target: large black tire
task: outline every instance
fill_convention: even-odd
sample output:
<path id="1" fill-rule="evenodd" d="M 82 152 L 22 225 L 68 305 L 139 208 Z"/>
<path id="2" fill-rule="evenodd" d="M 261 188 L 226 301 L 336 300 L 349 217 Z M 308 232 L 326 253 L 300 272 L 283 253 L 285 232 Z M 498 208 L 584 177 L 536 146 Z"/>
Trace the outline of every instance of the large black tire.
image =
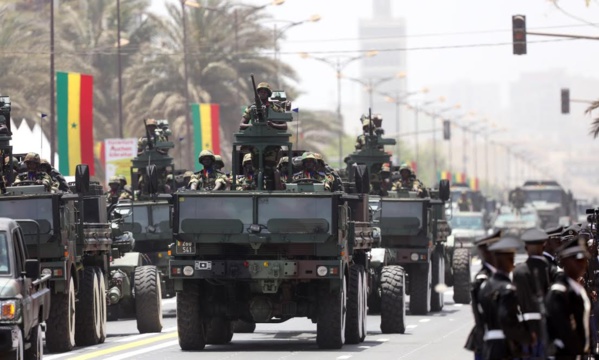
<path id="1" fill-rule="evenodd" d="M 243 320 L 236 320 L 238 321 L 234 321 L 232 325 L 234 334 L 235 333 L 252 333 L 255 331 L 256 327 L 256 323 L 252 322 L 247 322 Z"/>
<path id="2" fill-rule="evenodd" d="M 345 342 L 345 323 L 346 301 L 347 288 L 346 279 L 342 278 L 339 290 L 331 293 L 328 282 L 324 281 L 320 289 L 317 328 L 317 344 L 320 349 L 340 349 Z"/>
<path id="3" fill-rule="evenodd" d="M 177 292 L 177 322 L 178 338 L 181 349 L 186 351 L 195 350 L 204 350 L 207 341 L 206 334 L 206 323 L 201 312 L 200 293 L 200 288 L 198 282 L 184 282 L 183 291 Z"/>
<path id="4" fill-rule="evenodd" d="M 209 321 L 207 328 L 207 344 L 218 345 L 226 344 L 230 342 L 233 336 L 233 331 L 231 321 L 223 318 L 215 317 Z"/>
<path id="5" fill-rule="evenodd" d="M 381 331 L 385 334 L 396 333 L 405 334 L 405 274 L 404 269 L 400 266 L 393 265 L 382 268 L 381 279 Z"/>
<path id="6" fill-rule="evenodd" d="M 364 337 L 363 333 L 364 329 L 363 323 L 364 319 L 364 311 L 366 311 L 364 304 L 364 290 L 363 277 L 364 267 L 361 265 L 354 265 L 350 267 L 349 282 L 347 297 L 347 303 L 345 335 L 345 344 L 358 344 Z"/>
<path id="7" fill-rule="evenodd" d="M 30 337 L 28 341 L 31 345 L 30 348 L 25 350 L 24 359 L 27 360 L 39 360 L 43 358 L 43 340 L 41 326 L 39 323 L 38 325 L 32 328 Z"/>
<path id="8" fill-rule="evenodd" d="M 431 280 L 432 278 L 431 287 L 431 312 L 438 312 L 442 310 L 444 303 L 444 293 L 435 291 L 438 284 L 444 284 L 445 266 L 445 259 L 441 249 L 437 248 L 432 255 L 432 271 Z"/>
<path id="9" fill-rule="evenodd" d="M 369 282 L 369 277 L 368 273 L 364 270 L 362 273 L 363 285 L 364 286 L 363 297 L 364 310 L 362 316 L 363 316 L 362 325 L 362 338 L 360 339 L 360 343 L 364 341 L 367 335 L 367 330 L 368 308 L 368 295 L 369 287 L 368 280 Z"/>
<path id="10" fill-rule="evenodd" d="M 80 315 L 75 317 L 75 341 L 78 346 L 88 346 L 100 344 L 101 334 L 101 308 L 99 298 L 99 284 L 96 269 L 95 267 L 88 267 L 84 270 L 80 285 L 78 300 L 76 306 L 76 313 Z"/>
<path id="11" fill-rule="evenodd" d="M 454 251 L 453 260 L 454 282 L 454 291 L 453 298 L 455 303 L 464 304 L 469 304 L 471 301 L 471 296 L 470 292 L 471 280 L 470 255 L 470 250 L 466 248 L 456 248 Z"/>
<path id="12" fill-rule="evenodd" d="M 412 315 L 426 315 L 430 311 L 431 295 L 431 281 L 432 283 L 431 275 L 432 274 L 430 262 L 429 263 L 412 266 L 409 273 L 410 280 L 410 311 Z"/>
<path id="13" fill-rule="evenodd" d="M 367 275 L 370 280 L 369 287 L 369 294 L 367 294 L 367 300 L 368 314 L 375 315 L 380 313 L 381 304 L 380 291 L 380 283 L 379 285 L 380 278 L 380 274 L 378 270 L 372 267 Z"/>
<path id="14" fill-rule="evenodd" d="M 51 310 L 48 318 L 46 322 L 46 346 L 49 352 L 56 353 L 71 351 L 75 345 L 75 314 L 76 306 L 74 282 L 72 276 L 67 286 L 68 291 L 65 295 L 64 293 L 52 294 L 51 299 Z"/>
<path id="15" fill-rule="evenodd" d="M 160 277 L 158 269 L 154 265 L 138 266 L 134 273 L 135 302 L 137 325 L 139 333 L 159 333 L 162 329 L 162 310 L 161 287 Z"/>
<path id="16" fill-rule="evenodd" d="M 96 268 L 96 273 L 98 277 L 99 287 L 99 293 L 100 315 L 100 343 L 104 343 L 106 339 L 107 329 L 107 308 L 106 289 L 106 285 L 104 276 L 103 272 L 100 268 Z"/>
<path id="17" fill-rule="evenodd" d="M 449 265 L 453 262 L 451 261 L 453 254 L 453 249 L 449 248 L 446 249 L 445 264 L 445 283 L 447 287 L 453 287 L 454 285 L 454 277 L 453 268 Z"/>

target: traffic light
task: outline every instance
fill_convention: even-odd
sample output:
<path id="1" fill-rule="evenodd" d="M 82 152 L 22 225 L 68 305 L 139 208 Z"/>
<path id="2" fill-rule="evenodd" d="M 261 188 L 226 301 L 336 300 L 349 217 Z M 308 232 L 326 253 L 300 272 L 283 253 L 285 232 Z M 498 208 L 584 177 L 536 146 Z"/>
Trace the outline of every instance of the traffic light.
<path id="1" fill-rule="evenodd" d="M 451 136 L 451 125 L 449 120 L 444 120 L 443 123 L 443 139 L 446 140 L 450 140 Z"/>
<path id="2" fill-rule="evenodd" d="M 561 91 L 561 113 L 564 114 L 569 114 L 570 110 L 570 96 L 569 89 L 567 88 L 562 88 Z"/>
<path id="3" fill-rule="evenodd" d="M 512 15 L 513 40 L 513 54 L 518 55 L 523 55 L 527 53 L 526 34 L 526 19 L 525 15 Z"/>

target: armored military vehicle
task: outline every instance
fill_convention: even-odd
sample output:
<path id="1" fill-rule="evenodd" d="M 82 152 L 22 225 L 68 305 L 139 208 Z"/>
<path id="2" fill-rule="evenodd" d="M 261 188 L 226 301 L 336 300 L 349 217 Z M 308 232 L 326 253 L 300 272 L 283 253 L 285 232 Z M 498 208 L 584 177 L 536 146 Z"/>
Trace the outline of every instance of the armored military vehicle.
<path id="1" fill-rule="evenodd" d="M 0 336 L 0 357 L 4 359 L 9 357 L 19 359 L 41 359 L 43 355 L 43 340 L 41 323 L 48 319 L 50 308 L 50 291 L 47 284 L 52 274 L 40 275 L 40 263 L 38 259 L 29 259 L 21 228 L 18 222 L 7 218 L 0 218 L 0 285 L 2 289 L 0 296 L 1 317 Z"/>
<path id="2" fill-rule="evenodd" d="M 344 343 L 360 343 L 366 335 L 366 309 L 368 253 L 378 237 L 368 221 L 368 181 L 367 174 L 359 169 L 357 176 L 358 191 L 352 194 L 324 191 L 324 184 L 312 179 L 284 183 L 285 190 L 279 190 L 282 184 L 278 171 L 273 169 L 273 159 L 266 159 L 265 154 L 284 148 L 291 153 L 290 133 L 269 126 L 266 122 L 287 122 L 293 120 L 290 112 L 274 112 L 257 98 L 251 110 L 252 126 L 236 134 L 232 154 L 234 189 L 241 166 L 240 152 L 251 151 L 256 162 L 257 190 L 243 191 L 188 191 L 174 194 L 173 235 L 175 243 L 169 271 L 177 293 L 177 321 L 179 344 L 183 350 L 201 350 L 208 344 L 227 344 L 233 336 L 232 321 L 242 320 L 246 323 L 280 323 L 295 317 L 307 317 L 317 324 L 317 344 L 321 349 L 341 348 Z M 275 92 L 271 98 L 276 98 L 289 108 L 284 92 Z M 292 173 L 290 161 L 288 173 Z"/>
<path id="3" fill-rule="evenodd" d="M 369 272 L 369 288 L 368 305 L 371 312 L 381 312 L 381 332 L 386 333 L 405 333 L 406 272 L 403 267 L 392 261 L 389 250 L 382 245 L 386 241 L 383 239 L 381 245 L 371 251 L 372 257 Z M 369 198 L 371 214 L 375 223 L 379 221 L 377 213 L 381 198 L 389 195 L 391 188 L 390 155 L 383 150 L 385 145 L 396 145 L 396 140 L 383 138 L 382 119 L 378 117 L 373 117 L 369 115 L 368 118 L 363 117 L 363 121 L 367 121 L 365 126 L 368 130 L 363 136 L 363 144 L 354 152 L 348 156 L 348 163 L 366 167 L 370 176 L 370 194 Z M 384 171 L 388 176 L 383 178 L 383 167 L 389 167 Z"/>
<path id="4" fill-rule="evenodd" d="M 554 227 L 559 225 L 568 226 L 575 220 L 575 203 L 571 192 L 567 192 L 558 182 L 551 180 L 527 180 L 521 188 L 525 196 L 525 203 L 530 204 L 535 207 L 541 219 L 543 229 L 544 228 Z"/>

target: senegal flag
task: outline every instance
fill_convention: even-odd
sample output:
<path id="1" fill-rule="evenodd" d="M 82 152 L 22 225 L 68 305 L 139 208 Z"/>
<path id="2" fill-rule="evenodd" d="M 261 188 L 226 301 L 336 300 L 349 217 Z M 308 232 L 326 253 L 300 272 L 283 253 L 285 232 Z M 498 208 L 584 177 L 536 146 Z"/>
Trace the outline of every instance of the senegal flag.
<path id="1" fill-rule="evenodd" d="M 220 153 L 220 108 L 218 104 L 196 104 L 190 104 L 192 117 L 194 133 L 193 139 L 194 141 L 194 148 L 195 158 L 196 160 L 202 150 L 211 150 L 215 155 Z M 196 170 L 200 170 L 201 166 L 196 162 Z"/>
<path id="2" fill-rule="evenodd" d="M 93 76 L 76 73 L 57 72 L 56 78 L 57 104 L 59 171 L 64 175 L 75 175 L 75 167 L 79 164 L 88 164 L 90 175 L 94 175 L 94 153 L 93 130 Z"/>

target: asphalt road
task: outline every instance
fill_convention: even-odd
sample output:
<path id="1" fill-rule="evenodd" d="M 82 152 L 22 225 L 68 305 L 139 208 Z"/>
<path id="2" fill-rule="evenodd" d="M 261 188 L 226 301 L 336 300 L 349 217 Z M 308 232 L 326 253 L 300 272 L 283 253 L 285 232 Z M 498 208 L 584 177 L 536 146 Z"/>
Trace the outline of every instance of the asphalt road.
<path id="1" fill-rule="evenodd" d="M 135 319 L 108 322 L 108 335 L 105 343 L 97 346 L 76 349 L 70 353 L 58 354 L 46 354 L 45 359 L 73 359 L 77 360 L 98 359 L 120 360 L 125 359 L 175 359 L 179 360 L 194 359 L 200 356 L 204 359 L 258 359 L 262 360 L 277 359 L 329 359 L 333 360 L 360 359 L 426 359 L 441 358 L 445 360 L 472 358 L 472 353 L 462 349 L 473 323 L 470 305 L 454 304 L 451 287 L 444 295 L 445 304 L 442 311 L 424 316 L 407 315 L 407 329 L 405 334 L 381 334 L 380 329 L 380 316 L 368 315 L 368 335 L 365 341 L 358 345 L 346 345 L 340 350 L 319 350 L 316 344 L 316 325 L 307 319 L 293 319 L 281 324 L 258 324 L 254 334 L 235 334 L 231 343 L 226 345 L 208 345 L 202 352 L 184 352 L 180 350 L 177 339 L 175 311 L 175 299 L 167 299 L 163 301 L 164 321 L 162 334 L 138 334 Z M 480 262 L 474 258 L 472 266 L 472 275 L 480 268 Z"/>

